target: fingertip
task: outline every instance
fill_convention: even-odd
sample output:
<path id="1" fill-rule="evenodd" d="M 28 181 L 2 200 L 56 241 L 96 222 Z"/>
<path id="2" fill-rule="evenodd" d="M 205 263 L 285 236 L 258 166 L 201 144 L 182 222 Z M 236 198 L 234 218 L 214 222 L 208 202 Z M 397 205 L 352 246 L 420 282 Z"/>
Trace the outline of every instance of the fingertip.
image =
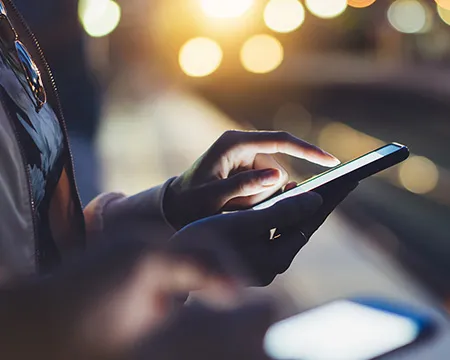
<path id="1" fill-rule="evenodd" d="M 341 164 L 341 161 L 333 155 L 327 152 L 322 150 L 324 157 L 322 157 L 322 164 L 328 167 L 332 167 L 337 166 Z"/>
<path id="2" fill-rule="evenodd" d="M 294 189 L 298 185 L 297 182 L 290 182 L 287 184 L 286 185 L 284 189 L 284 192 Z"/>
<path id="3" fill-rule="evenodd" d="M 333 155 L 319 148 L 314 146 L 314 149 L 311 153 L 310 151 L 307 157 L 306 155 L 306 160 L 317 164 L 322 166 L 329 167 L 333 167 L 341 164 L 341 161 Z"/>

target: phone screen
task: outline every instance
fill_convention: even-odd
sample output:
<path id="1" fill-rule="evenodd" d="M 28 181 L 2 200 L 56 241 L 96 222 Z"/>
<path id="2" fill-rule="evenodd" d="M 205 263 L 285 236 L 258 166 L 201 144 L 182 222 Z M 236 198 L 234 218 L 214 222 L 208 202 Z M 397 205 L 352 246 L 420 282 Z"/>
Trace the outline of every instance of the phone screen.
<path id="1" fill-rule="evenodd" d="M 382 148 L 364 155 L 356 159 L 338 166 L 301 183 L 297 187 L 282 194 L 266 201 L 254 207 L 253 210 L 261 210 L 272 206 L 276 203 L 287 198 L 307 192 L 317 188 L 327 183 L 351 172 L 359 168 L 374 162 L 386 156 L 394 153 L 402 148 L 402 145 L 390 144 Z"/>
<path id="2" fill-rule="evenodd" d="M 416 319 L 407 317 L 399 314 L 382 310 L 347 300 L 340 300 L 305 312 L 275 324 L 267 332 L 264 342 L 265 352 L 273 358 L 279 360 L 368 360 L 387 353 L 414 342 L 420 335 L 422 326 Z"/>

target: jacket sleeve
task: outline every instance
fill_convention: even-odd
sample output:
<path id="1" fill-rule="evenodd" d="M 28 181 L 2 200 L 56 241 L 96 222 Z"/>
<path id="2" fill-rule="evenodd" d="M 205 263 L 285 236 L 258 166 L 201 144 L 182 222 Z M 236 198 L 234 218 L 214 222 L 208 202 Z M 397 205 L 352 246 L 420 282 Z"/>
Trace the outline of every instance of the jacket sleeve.
<path id="1" fill-rule="evenodd" d="M 86 225 L 88 246 L 94 242 L 105 241 L 128 240 L 126 239 L 144 241 L 156 245 L 168 240 L 176 231 L 169 223 L 165 216 L 163 208 L 163 201 L 166 190 L 173 180 L 172 178 L 165 183 L 133 196 L 128 197 L 120 193 L 111 193 L 101 195 L 88 204 L 84 211 Z"/>

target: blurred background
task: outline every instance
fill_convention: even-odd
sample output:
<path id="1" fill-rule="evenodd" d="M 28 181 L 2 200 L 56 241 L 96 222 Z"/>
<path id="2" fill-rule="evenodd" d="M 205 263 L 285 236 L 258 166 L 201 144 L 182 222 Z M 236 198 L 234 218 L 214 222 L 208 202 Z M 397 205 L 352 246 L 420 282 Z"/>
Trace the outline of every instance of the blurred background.
<path id="1" fill-rule="evenodd" d="M 288 273 L 279 279 L 274 288 L 284 288 L 299 306 L 309 306 L 337 297 L 361 294 L 370 294 L 411 300 L 430 297 L 450 305 L 450 0 L 444 0 L 139 0 L 48 0 L 44 2 L 15 0 L 40 40 L 59 86 L 74 149 L 77 174 L 84 203 L 101 191 L 120 190 L 130 194 L 143 190 L 183 171 L 224 131 L 231 128 L 285 130 L 320 146 L 345 161 L 392 141 L 408 145 L 413 155 L 406 162 L 363 182 L 304 250 Z M 284 159 L 297 181 L 323 170 L 299 160 Z"/>

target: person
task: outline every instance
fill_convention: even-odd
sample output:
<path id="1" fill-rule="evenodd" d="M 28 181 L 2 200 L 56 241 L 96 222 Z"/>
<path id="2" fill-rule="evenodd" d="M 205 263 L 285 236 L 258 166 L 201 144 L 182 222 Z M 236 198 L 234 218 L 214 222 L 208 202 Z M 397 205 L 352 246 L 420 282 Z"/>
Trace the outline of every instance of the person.
<path id="1" fill-rule="evenodd" d="M 86 55 L 84 32 L 78 18 L 78 0 L 56 0 L 41 2 L 29 0 L 15 0 L 15 4 L 30 26 L 38 39 L 52 70 L 53 75 L 58 86 L 58 91 L 71 143 L 77 180 L 77 185 L 82 203 L 87 204 L 100 193 L 100 163 L 96 150 L 95 141 L 100 121 L 102 101 L 102 90 L 99 83 L 90 69 Z M 54 30 L 64 28 L 63 32 Z"/>
<path id="2" fill-rule="evenodd" d="M 195 268 L 204 266 L 206 274 L 217 264 L 237 263 L 242 270 L 233 279 L 245 278 L 249 285 L 266 285 L 287 268 L 297 253 L 334 208 L 345 198 L 355 185 L 338 189 L 322 196 L 312 193 L 284 201 L 266 210 L 244 210 L 276 193 L 288 182 L 288 174 L 271 155 L 283 153 L 332 167 L 338 162 L 333 156 L 285 132 L 227 132 L 186 172 L 162 185 L 130 197 L 119 194 L 104 194 L 94 200 L 83 210 L 78 197 L 67 133 L 51 72 L 33 35 L 11 0 L 0 1 L 0 182 L 0 277 L 2 286 L 0 292 L 0 314 L 2 325 L 2 352 L 12 359 L 35 353 L 47 354 L 46 358 L 72 358 L 84 349 L 92 358 L 111 357 L 110 348 L 119 353 L 141 336 L 143 331 L 152 331 L 156 312 L 137 312 L 150 296 L 156 307 L 165 305 L 160 291 L 187 293 L 199 285 L 171 287 L 170 276 L 176 276 L 177 257 L 187 253 Z M 169 253 L 176 257 L 160 266 L 142 265 L 146 271 L 139 272 L 143 249 L 126 256 L 128 249 L 144 243 L 150 254 Z M 88 266 L 85 261 L 72 262 L 79 257 L 89 258 L 89 253 L 97 246 L 101 246 L 106 255 L 100 255 Z M 283 229 L 281 239 L 268 241 L 268 231 L 275 227 Z M 158 264 L 156 255 L 143 263 Z M 121 251 L 107 251 L 122 242 Z M 224 252 L 228 254 L 226 260 L 218 260 Z M 24 348 L 20 339 L 31 345 Z M 127 271 L 118 264 L 125 262 Z M 159 274 L 169 272 L 167 279 Z M 221 213 L 235 210 L 242 210 L 227 214 Z M 145 297 L 146 290 L 153 295 Z"/>

